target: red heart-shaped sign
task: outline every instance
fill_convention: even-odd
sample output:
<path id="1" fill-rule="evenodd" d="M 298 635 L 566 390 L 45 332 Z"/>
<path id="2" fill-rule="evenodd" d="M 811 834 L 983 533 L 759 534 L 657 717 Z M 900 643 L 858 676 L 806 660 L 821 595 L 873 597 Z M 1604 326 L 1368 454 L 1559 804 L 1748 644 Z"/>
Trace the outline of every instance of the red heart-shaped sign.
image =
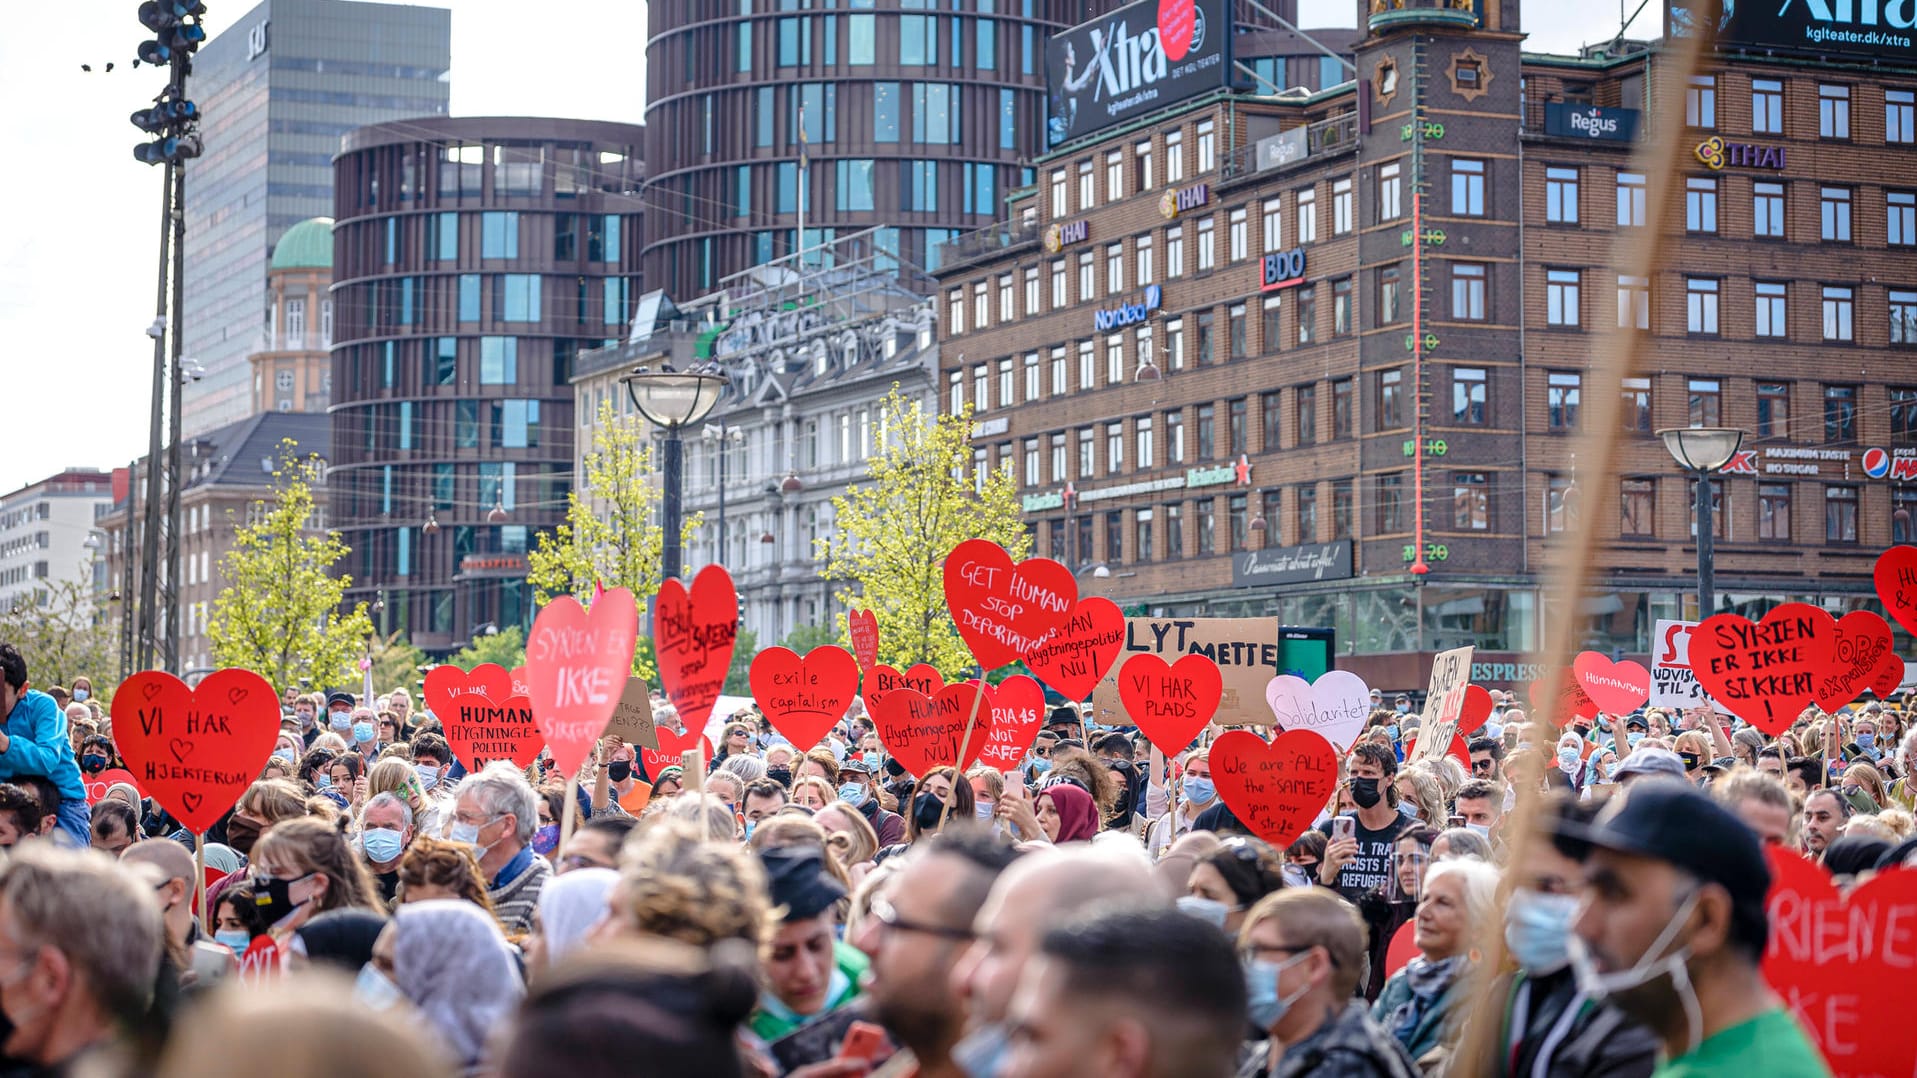
<path id="1" fill-rule="evenodd" d="M 810 750 L 842 718 L 857 693 L 859 674 L 853 654 L 834 644 L 814 648 L 802 658 L 785 647 L 773 647 L 756 654 L 750 666 L 749 677 L 752 693 L 768 722 L 800 751 Z"/>
<path id="2" fill-rule="evenodd" d="M 1205 655 L 1189 654 L 1169 665 L 1157 654 L 1136 653 L 1123 664 L 1117 677 L 1122 705 L 1134 724 L 1168 758 L 1186 750 L 1216 713 L 1222 694 L 1222 675 L 1216 663 Z"/>
<path id="3" fill-rule="evenodd" d="M 1902 685 L 1906 671 L 1903 659 L 1893 651 L 1885 655 L 1874 673 L 1869 687 L 1880 699 L 1887 697 Z"/>
<path id="4" fill-rule="evenodd" d="M 1119 607 L 1110 600 L 1100 596 L 1079 599 L 1071 614 L 1037 649 L 1025 656 L 1026 666 L 1043 682 L 1069 700 L 1081 702 L 1090 696 L 1099 681 L 1111 668 L 1124 644 L 1125 619 Z"/>
<path id="5" fill-rule="evenodd" d="M 1467 741 L 1462 733 L 1454 733 L 1451 743 L 1447 750 L 1448 754 L 1462 765 L 1468 774 L 1471 769 L 1471 760 Z M 1404 737 L 1404 750 L 1406 758 L 1410 759 L 1418 742 L 1418 731 L 1412 731 Z"/>
<path id="6" fill-rule="evenodd" d="M 590 756 L 620 700 L 630 677 L 637 632 L 636 600 L 630 590 L 622 587 L 602 591 L 588 613 L 572 595 L 562 595 L 549 602 L 536 618 L 526 646 L 526 674 L 533 713 L 559 773 L 571 780 Z"/>
<path id="7" fill-rule="evenodd" d="M 929 697 L 935 695 L 946 684 L 937 668 L 925 663 L 918 663 L 902 673 L 887 665 L 878 664 L 864 674 L 863 694 L 868 715 L 876 710 L 877 701 L 889 692 L 902 688 L 909 688 Z"/>
<path id="8" fill-rule="evenodd" d="M 529 696 L 530 692 L 525 674 L 526 667 L 522 664 L 513 668 L 510 672 L 511 696 Z"/>
<path id="9" fill-rule="evenodd" d="M 1529 693 L 1534 713 L 1531 718 L 1547 720 L 1561 728 L 1569 724 L 1576 717 L 1594 717 L 1600 708 L 1585 692 L 1571 671 L 1566 671 L 1560 681 L 1557 701 L 1547 699 L 1547 679 L 1541 678 L 1531 683 Z"/>
<path id="10" fill-rule="evenodd" d="M 1194 0 L 1159 0 L 1157 15 L 1157 25 L 1161 50 L 1165 59 L 1174 64 L 1184 60 L 1192 47 L 1197 30 L 1197 12 Z"/>
<path id="11" fill-rule="evenodd" d="M 959 633 L 983 669 L 993 670 L 1016 661 L 1035 651 L 1069 615 L 1077 600 L 1077 585 L 1070 569 L 1051 559 L 1033 558 L 1015 565 L 1003 547 L 984 539 L 969 539 L 957 545 L 944 562 L 944 587 L 950 612 Z"/>
<path id="12" fill-rule="evenodd" d="M 529 699 L 513 692 L 512 677 L 503 667 L 488 662 L 466 672 L 453 665 L 440 665 L 428 673 L 423 690 L 427 703 L 439 721 L 450 750 L 469 771 L 477 771 L 493 760 L 510 760 L 521 770 L 534 764 L 544 740 L 534 720 Z"/>
<path id="13" fill-rule="evenodd" d="M 700 752 L 700 766 L 702 770 L 714 755 L 711 745 L 699 730 L 689 730 L 677 734 L 663 727 L 658 727 L 656 733 L 660 748 L 656 750 L 639 748 L 640 756 L 647 775 L 656 783 L 661 770 L 667 767 L 682 767 L 684 752 L 697 748 Z"/>
<path id="14" fill-rule="evenodd" d="M 1815 695 L 1818 705 L 1828 712 L 1834 712 L 1855 701 L 1867 689 L 1873 689 L 1886 667 L 1886 655 L 1894 656 L 1891 626 L 1880 616 L 1870 611 L 1856 610 L 1836 621 L 1834 643 L 1825 665 L 1815 681 Z M 1901 659 L 1897 669 L 1901 676 Z"/>
<path id="15" fill-rule="evenodd" d="M 1650 687 L 1650 674 L 1642 665 L 1632 661 L 1615 662 L 1599 652 L 1585 650 L 1576 656 L 1573 663 L 1573 676 L 1587 697 L 1604 713 L 1616 716 L 1628 715 L 1648 699 Z"/>
<path id="16" fill-rule="evenodd" d="M 1888 613 L 1910 633 L 1917 634 L 1917 546 L 1900 545 L 1889 548 L 1875 562 L 1873 576 L 1874 587 Z"/>
<path id="17" fill-rule="evenodd" d="M 279 696 L 261 676 L 247 669 L 223 669 L 206 676 L 195 689 L 164 671 L 147 670 L 130 677 L 115 694 L 112 709 L 114 740 L 137 782 L 188 830 L 200 834 L 219 821 L 258 776 L 273 752 L 280 728 Z"/>
<path id="18" fill-rule="evenodd" d="M 1691 634 L 1689 655 L 1695 677 L 1714 700 L 1769 735 L 1777 736 L 1814 702 L 1817 677 L 1824 668 L 1835 641 L 1835 621 L 1823 609 L 1803 603 L 1786 603 L 1772 609 L 1757 622 L 1732 614 L 1719 614 L 1703 620 Z"/>
<path id="19" fill-rule="evenodd" d="M 141 790 L 135 776 L 129 771 L 114 767 L 92 776 L 83 776 L 87 802 L 90 805 L 98 803 L 112 786 L 118 783 L 129 783 L 145 797 L 145 792 Z"/>
<path id="20" fill-rule="evenodd" d="M 1475 684 L 1468 684 L 1466 690 L 1464 700 L 1457 726 L 1457 733 L 1462 736 L 1468 736 L 1482 728 L 1489 719 L 1494 703 L 1487 689 Z"/>
<path id="21" fill-rule="evenodd" d="M 880 697 L 873 717 L 879 738 L 889 753 L 917 779 L 939 767 L 956 766 L 962 772 L 975 761 L 989 739 L 993 715 L 976 684 L 965 682 L 945 686 L 932 698 L 908 688 L 895 689 Z M 968 740 L 966 735 L 968 724 L 972 726 Z"/>
<path id="22" fill-rule="evenodd" d="M 986 742 L 977 759 L 978 763 L 993 770 L 1006 771 L 1017 767 L 1030 749 L 1046 713 L 1044 690 L 1036 679 L 1023 675 L 1015 675 L 988 689 L 985 706 L 991 709 L 992 722 Z"/>
<path id="23" fill-rule="evenodd" d="M 1249 730 L 1234 729 L 1221 734 L 1212 744 L 1208 756 L 1212 779 L 1220 796 L 1234 815 L 1259 837 L 1281 849 L 1289 845 L 1322 812 L 1337 786 L 1337 757 L 1332 744 L 1315 731 L 1299 730 L 1285 731 L 1269 744 Z"/>
<path id="24" fill-rule="evenodd" d="M 1917 1036 L 1889 1035 L 1903 1019 L 1904 994 L 1897 986 L 1908 986 L 1914 953 L 1910 927 L 1917 914 L 1917 871 L 1903 866 L 1883 871 L 1844 896 L 1824 869 L 1789 850 L 1772 845 L 1765 850 L 1774 876 L 1767 900 L 1770 934 L 1761 970 L 1837 1076 L 1906 1075 L 1917 1073 Z"/>
<path id="25" fill-rule="evenodd" d="M 853 610 L 847 614 L 848 630 L 852 653 L 861 671 L 869 671 L 877 665 L 879 634 L 875 611 L 869 610 Z"/>
<path id="26" fill-rule="evenodd" d="M 723 566 L 709 564 L 696 575 L 690 593 L 678 579 L 667 580 L 660 589 L 655 611 L 654 637 L 661 684 L 685 728 L 702 730 L 722 689 L 730 666 L 738 628 L 738 603 L 732 579 Z"/>

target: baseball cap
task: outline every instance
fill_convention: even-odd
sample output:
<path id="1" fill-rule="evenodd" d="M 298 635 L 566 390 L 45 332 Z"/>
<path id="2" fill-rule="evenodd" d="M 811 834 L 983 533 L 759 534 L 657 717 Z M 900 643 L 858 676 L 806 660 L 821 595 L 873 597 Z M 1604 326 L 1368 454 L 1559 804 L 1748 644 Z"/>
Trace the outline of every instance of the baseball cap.
<path id="1" fill-rule="evenodd" d="M 826 872 L 822 857 L 816 850 L 803 847 L 788 847 L 763 850 L 760 855 L 767 876 L 769 896 L 774 907 L 783 907 L 782 919 L 788 922 L 817 916 L 846 894 L 844 888 Z"/>
<path id="2" fill-rule="evenodd" d="M 1626 777 L 1662 774 L 1685 780 L 1687 773 L 1682 760 L 1674 751 L 1655 747 L 1640 747 L 1630 752 L 1619 764 L 1614 774 L 1617 781 L 1623 781 Z"/>
<path id="3" fill-rule="evenodd" d="M 1627 729 L 1634 726 L 1640 729 L 1648 729 L 1648 721 L 1643 715 L 1633 714 L 1624 718 L 1624 725 Z"/>
<path id="4" fill-rule="evenodd" d="M 326 700 L 327 710 L 336 705 L 343 705 L 349 708 L 356 707 L 356 699 L 352 694 L 342 691 L 335 691 L 328 694 Z"/>

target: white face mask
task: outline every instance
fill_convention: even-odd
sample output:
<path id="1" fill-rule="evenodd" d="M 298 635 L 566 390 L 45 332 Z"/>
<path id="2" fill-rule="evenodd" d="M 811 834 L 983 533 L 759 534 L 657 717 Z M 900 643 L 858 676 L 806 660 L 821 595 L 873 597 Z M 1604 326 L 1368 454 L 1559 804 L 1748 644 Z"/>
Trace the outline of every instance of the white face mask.
<path id="1" fill-rule="evenodd" d="M 1691 952 L 1688 944 L 1663 954 L 1677 934 L 1685 927 L 1696 904 L 1697 892 L 1693 890 L 1683 901 L 1660 934 L 1632 966 L 1623 970 L 1607 973 L 1598 970 L 1582 938 L 1574 933 L 1567 939 L 1568 956 L 1579 992 L 1596 1002 L 1651 982 L 1662 976 L 1670 977 L 1685 1012 L 1689 1035 L 1687 1053 L 1701 1042 L 1703 1034 L 1702 1012 L 1686 964 Z"/>

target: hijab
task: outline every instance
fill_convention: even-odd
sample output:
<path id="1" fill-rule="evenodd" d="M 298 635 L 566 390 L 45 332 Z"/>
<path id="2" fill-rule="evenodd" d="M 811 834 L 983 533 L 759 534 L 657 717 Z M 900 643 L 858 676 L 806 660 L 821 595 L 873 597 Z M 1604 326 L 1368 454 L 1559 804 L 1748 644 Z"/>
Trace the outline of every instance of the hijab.
<path id="1" fill-rule="evenodd" d="M 605 868 L 583 868 L 550 878 L 541 890 L 538 907 L 547 963 L 556 963 L 583 943 L 587 934 L 607 912 L 609 893 L 618 880 L 618 872 Z"/>
<path id="2" fill-rule="evenodd" d="M 1099 817 L 1095 802 L 1090 794 L 1076 785 L 1060 782 L 1047 787 L 1039 795 L 1050 798 L 1060 819 L 1059 833 L 1055 841 L 1059 844 L 1078 841 L 1090 841 L 1099 831 Z"/>
<path id="3" fill-rule="evenodd" d="M 395 983 L 461 1064 L 469 1066 L 480 1060 L 490 1035 L 508 1022 L 525 991 L 518 965 L 494 918 L 481 908 L 463 900 L 430 900 L 401 906 L 396 914 Z"/>

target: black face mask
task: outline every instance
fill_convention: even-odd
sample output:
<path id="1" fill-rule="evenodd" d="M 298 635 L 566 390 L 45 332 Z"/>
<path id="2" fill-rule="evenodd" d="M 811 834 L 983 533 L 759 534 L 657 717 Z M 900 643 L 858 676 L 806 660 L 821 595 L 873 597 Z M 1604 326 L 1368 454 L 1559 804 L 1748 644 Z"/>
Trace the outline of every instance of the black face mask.
<path id="1" fill-rule="evenodd" d="M 789 788 L 792 780 L 792 771 L 787 768 L 770 768 L 765 772 L 768 778 Z"/>
<path id="2" fill-rule="evenodd" d="M 1361 808 L 1370 808 L 1378 804 L 1383 797 L 1379 789 L 1379 780 L 1374 778 L 1352 778 L 1351 783 L 1351 790 L 1354 802 Z"/>
<path id="3" fill-rule="evenodd" d="M 624 760 L 616 760 L 609 763 L 607 771 L 610 781 L 622 783 L 629 780 L 632 776 L 632 765 L 630 761 Z"/>
<path id="4" fill-rule="evenodd" d="M 272 877 L 257 877 L 252 882 L 256 906 L 268 926 L 274 925 L 298 908 L 290 897 L 290 888 L 298 880 L 284 880 Z"/>
<path id="5" fill-rule="evenodd" d="M 932 832 L 938 828 L 944 805 L 935 793 L 928 791 L 919 794 L 914 803 L 914 818 L 921 833 Z"/>

